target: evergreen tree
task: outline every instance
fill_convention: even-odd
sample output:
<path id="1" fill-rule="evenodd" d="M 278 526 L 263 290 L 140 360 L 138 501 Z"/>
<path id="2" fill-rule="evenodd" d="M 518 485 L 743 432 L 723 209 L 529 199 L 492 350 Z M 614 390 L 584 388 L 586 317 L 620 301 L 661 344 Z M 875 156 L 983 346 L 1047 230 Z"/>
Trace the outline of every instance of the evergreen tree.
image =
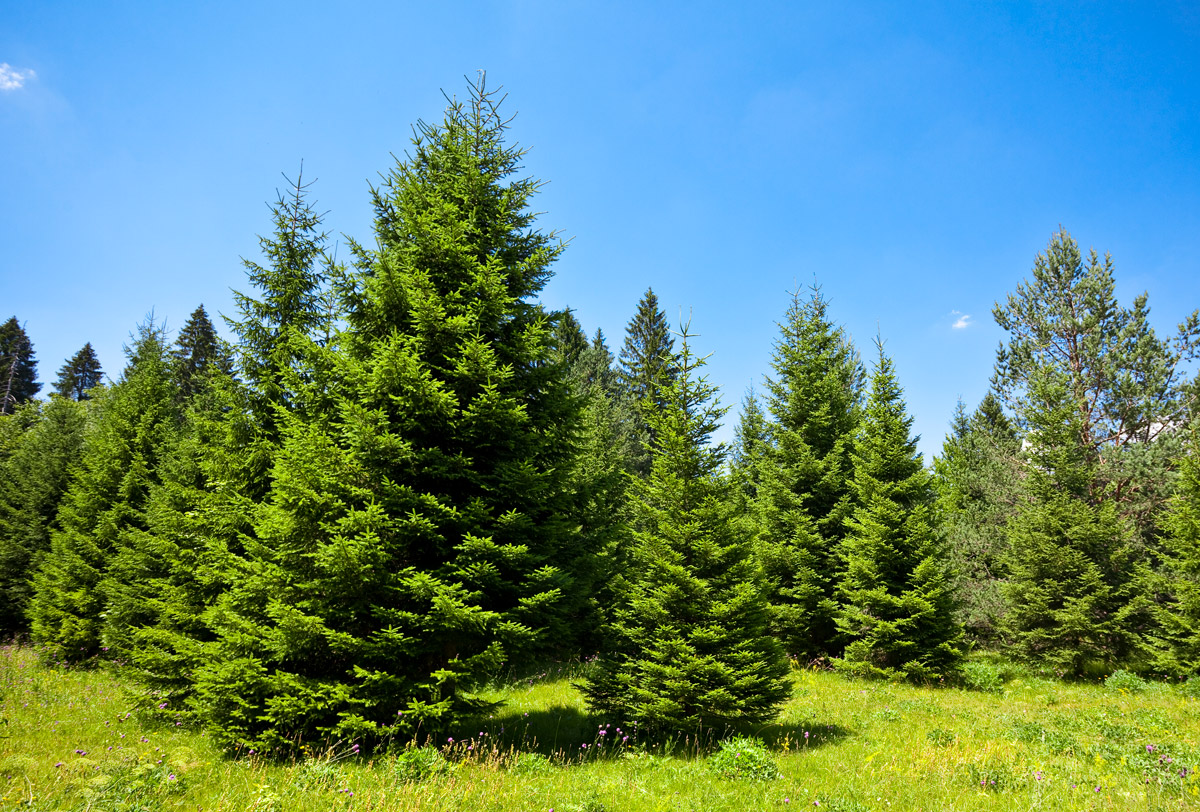
<path id="1" fill-rule="evenodd" d="M 768 425 L 756 393 L 751 389 L 743 399 L 731 459 L 731 469 L 737 489 L 739 507 L 743 513 L 748 512 L 757 495 L 757 485 L 763 457 L 766 452 L 768 440 Z M 751 523 L 752 532 L 756 525 Z"/>
<path id="2" fill-rule="evenodd" d="M 57 393 L 62 397 L 77 401 L 87 400 L 89 391 L 101 383 L 103 374 L 99 360 L 89 342 L 60 368 L 54 387 Z"/>
<path id="3" fill-rule="evenodd" d="M 228 350 L 217 335 L 214 326 L 201 304 L 191 315 L 178 334 L 172 353 L 173 368 L 182 397 L 186 400 L 194 397 L 207 369 L 214 368 L 229 374 L 232 370 L 232 359 Z"/>
<path id="4" fill-rule="evenodd" d="M 47 403 L 32 402 L 21 408 L 25 414 L 9 416 L 8 421 L 25 420 L 29 423 L 0 463 L 0 630 L 10 634 L 27 629 L 26 611 L 31 591 L 30 579 L 43 554 L 49 550 L 51 533 L 58 529 L 56 515 L 72 469 L 80 457 L 88 415 L 86 405 L 60 398 L 53 398 Z"/>
<path id="5" fill-rule="evenodd" d="M 841 547 L 846 569 L 837 590 L 843 604 L 837 623 L 848 644 L 837 666 L 854 674 L 887 678 L 900 675 L 912 680 L 931 681 L 956 671 L 962 659 L 962 631 L 954 619 L 954 605 L 943 551 L 935 525 L 934 492 L 911 433 L 912 418 L 908 415 L 891 362 L 878 341 L 879 359 L 870 380 L 870 389 L 854 457 L 853 489 L 856 503 Z"/>
<path id="6" fill-rule="evenodd" d="M 1174 598 L 1160 610 L 1158 643 L 1154 665 L 1156 671 L 1180 675 L 1200 675 L 1200 427 L 1193 425 L 1189 432 L 1189 441 L 1180 463 L 1180 481 L 1170 512 L 1165 522 L 1170 582 L 1168 587 Z"/>
<path id="7" fill-rule="evenodd" d="M 141 327 L 131 347 L 127 347 L 128 362 L 120 380 L 108 391 L 100 390 L 95 428 L 87 437 L 80 462 L 63 499 L 48 552 L 35 575 L 29 613 L 33 640 L 44 645 L 46 654 L 80 662 L 99 654 L 102 648 L 101 629 L 106 605 L 100 585 L 124 533 L 145 527 L 144 509 L 148 492 L 158 476 L 158 460 L 175 427 L 176 417 L 173 404 L 176 396 L 169 373 L 167 350 L 162 329 L 151 322 Z"/>
<path id="8" fill-rule="evenodd" d="M 806 300 L 795 291 L 776 345 L 772 365 L 776 376 L 767 380 L 770 419 L 757 478 L 755 513 L 759 531 L 758 556 L 767 578 L 772 611 L 772 628 L 789 653 L 808 661 L 836 654 L 836 636 L 838 551 L 853 502 L 850 484 L 854 433 L 859 422 L 862 379 L 861 361 L 844 331 L 829 322 L 828 304 L 817 287 Z"/>
<path id="9" fill-rule="evenodd" d="M 977 640 L 987 642 L 995 640 L 999 621 L 1007 607 L 1001 588 L 1005 575 L 1004 563 L 1007 551 L 1006 526 L 1017 510 L 1022 500 L 1020 440 L 1015 428 L 1005 415 L 995 393 L 989 392 L 971 416 L 960 401 L 956 410 L 951 431 L 944 442 L 942 456 L 934 460 L 941 522 L 946 539 L 960 620 L 968 633 Z"/>
<path id="10" fill-rule="evenodd" d="M 648 287 L 626 329 L 626 335 L 619 359 L 619 376 L 625 396 L 635 406 L 642 449 L 636 464 L 637 471 L 644 476 L 649 470 L 651 449 L 654 443 L 652 423 L 648 416 L 664 407 L 661 389 L 671 381 L 677 373 L 674 364 L 674 341 L 664 312 L 660 310 L 657 296 Z"/>
<path id="11" fill-rule="evenodd" d="M 698 374 L 704 360 L 693 355 L 685 328 L 675 374 L 659 391 L 664 408 L 648 415 L 655 438 L 650 476 L 634 481 L 635 546 L 625 599 L 609 629 L 610 641 L 583 688 L 591 707 L 656 731 L 678 730 L 702 724 L 712 727 L 769 720 L 789 693 L 786 662 L 778 643 L 769 635 L 767 607 L 749 539 L 739 534 L 730 496 L 731 482 L 721 474 L 725 449 L 708 443 L 724 410 L 715 403 L 715 388 Z"/>
<path id="12" fill-rule="evenodd" d="M 534 300 L 563 245 L 537 230 L 527 204 L 539 183 L 514 177 L 522 152 L 503 144 L 505 126 L 491 95 L 479 86 L 466 105 L 452 100 L 441 125 L 419 124 L 411 153 L 374 192 L 376 248 L 353 245 L 359 270 L 342 284 L 346 327 L 327 345 L 312 341 L 298 352 L 294 408 L 279 414 L 281 447 L 274 459 L 271 491 L 257 521 L 238 580 L 208 613 L 218 638 L 212 659 L 197 671 L 197 705 L 221 742 L 279 749 L 324 737 L 376 741 L 399 733 L 432 731 L 469 706 L 471 688 L 517 651 L 571 639 L 571 627 L 588 602 L 572 580 L 578 557 L 592 554 L 579 544 L 569 487 L 579 406 L 566 384 L 564 368 L 551 360 L 551 321 Z"/>
<path id="13" fill-rule="evenodd" d="M 32 400 L 41 388 L 41 384 L 36 381 L 37 373 L 37 364 L 32 345 L 23 328 L 14 316 L 0 326 L 0 415 L 11 414 L 16 406 Z"/>
<path id="14" fill-rule="evenodd" d="M 1012 651 L 1023 659 L 1073 675 L 1139 661 L 1146 653 L 1145 630 L 1153 615 L 1143 589 L 1144 553 L 1130 519 L 1121 519 L 1114 500 L 1094 499 L 1098 461 L 1078 441 L 1083 417 L 1072 393 L 1067 372 L 1044 363 L 1034 368 L 1027 380 L 1028 465 L 1024 482 L 1027 503 L 1009 524 L 1008 580 L 1002 587 L 1010 608 L 1001 625 Z"/>

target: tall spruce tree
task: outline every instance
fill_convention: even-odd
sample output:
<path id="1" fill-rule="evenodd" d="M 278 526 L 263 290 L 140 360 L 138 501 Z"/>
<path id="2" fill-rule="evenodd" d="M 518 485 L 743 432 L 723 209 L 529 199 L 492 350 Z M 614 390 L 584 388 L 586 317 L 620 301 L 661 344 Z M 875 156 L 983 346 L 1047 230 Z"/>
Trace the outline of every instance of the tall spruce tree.
<path id="1" fill-rule="evenodd" d="M 649 470 L 651 449 L 654 443 L 652 422 L 648 416 L 664 407 L 661 391 L 677 374 L 674 364 L 674 340 L 668 325 L 665 312 L 660 309 L 658 299 L 652 289 L 648 288 L 629 323 L 618 363 L 621 385 L 627 400 L 635 405 L 642 448 L 635 467 L 643 477 Z"/>
<path id="2" fill-rule="evenodd" d="M 89 391 L 102 382 L 103 370 L 92 346 L 89 341 L 70 359 L 59 369 L 54 388 L 60 396 L 77 401 L 87 400 Z"/>
<path id="3" fill-rule="evenodd" d="M 1165 589 L 1173 598 L 1159 610 L 1159 629 L 1155 648 L 1154 667 L 1157 672 L 1186 676 L 1200 674 L 1200 426 L 1190 426 L 1188 442 L 1181 460 L 1179 486 L 1165 522 L 1169 582 Z"/>
<path id="4" fill-rule="evenodd" d="M 50 549 L 34 577 L 30 614 L 32 638 L 51 656 L 80 661 L 100 654 L 103 644 L 101 633 L 106 602 L 100 587 L 124 533 L 144 528 L 146 498 L 158 475 L 158 462 L 176 426 L 175 393 L 170 373 L 163 329 L 151 322 L 142 325 L 127 351 L 128 363 L 119 381 L 103 394 L 98 404 L 95 428 L 88 434 L 80 462 L 59 508 L 58 527 L 51 535 Z"/>
<path id="5" fill-rule="evenodd" d="M 536 229 L 528 203 L 539 183 L 515 176 L 522 152 L 504 144 L 505 122 L 481 83 L 465 104 L 452 99 L 441 124 L 419 124 L 411 153 L 374 191 L 375 248 L 353 245 L 358 271 L 342 285 L 346 326 L 327 346 L 313 341 L 299 355 L 295 407 L 280 414 L 281 449 L 273 461 L 272 484 L 238 581 L 209 612 L 218 637 L 214 658 L 197 672 L 197 701 L 212 730 L 225 745 L 282 748 L 324 737 L 376 741 L 399 733 L 434 730 L 471 703 L 470 689 L 515 652 L 571 639 L 571 624 L 587 604 L 572 580 L 577 556 L 592 554 L 579 544 L 569 487 L 578 409 L 561 365 L 551 362 L 551 322 L 534 298 L 547 280 L 562 243 Z"/>
<path id="6" fill-rule="evenodd" d="M 988 392 L 975 412 L 969 415 L 960 400 L 940 457 L 934 460 L 940 520 L 946 540 L 960 620 L 968 634 L 978 641 L 991 644 L 997 639 L 998 623 L 1008 607 L 1002 593 L 1008 545 L 1006 527 L 1023 501 L 1021 440 L 993 392 Z"/>
<path id="7" fill-rule="evenodd" d="M 608 629 L 608 643 L 583 688 L 592 708 L 652 730 L 664 731 L 723 726 L 772 719 L 789 692 L 786 661 L 779 645 L 769 634 L 767 606 L 750 539 L 739 533 L 728 480 L 721 472 L 726 451 L 708 442 L 725 410 L 715 403 L 716 390 L 699 372 L 705 360 L 693 355 L 685 327 L 680 353 L 673 366 L 678 372 L 658 390 L 664 407 L 647 415 L 655 437 L 650 476 L 633 484 L 634 552 L 624 599 Z"/>
<path id="8" fill-rule="evenodd" d="M 767 379 L 769 420 L 756 482 L 755 516 L 758 526 L 758 556 L 766 576 L 772 608 L 772 628 L 789 653 L 808 661 L 837 654 L 837 575 L 840 564 L 838 552 L 853 503 L 850 483 L 854 434 L 859 422 L 863 372 L 859 357 L 844 330 L 830 322 L 827 301 L 815 286 L 808 297 L 793 293 L 772 360 L 774 376 Z"/>
<path id="9" fill-rule="evenodd" d="M 933 681 L 956 671 L 962 661 L 962 631 L 954 617 L 954 604 L 943 547 L 935 524 L 934 491 L 911 432 L 912 418 L 907 413 L 891 359 L 884 354 L 881 340 L 878 344 L 879 357 L 870 379 L 870 389 L 854 454 L 853 488 L 855 505 L 841 546 L 845 570 L 837 589 L 843 605 L 836 622 L 847 643 L 843 657 L 836 661 L 837 666 L 856 675 L 888 678 L 899 676 L 918 681 Z"/>
<path id="10" fill-rule="evenodd" d="M 16 406 L 32 400 L 41 389 L 41 384 L 36 381 L 37 373 L 37 364 L 32 344 L 20 323 L 14 315 L 0 326 L 0 415 L 11 414 Z"/>

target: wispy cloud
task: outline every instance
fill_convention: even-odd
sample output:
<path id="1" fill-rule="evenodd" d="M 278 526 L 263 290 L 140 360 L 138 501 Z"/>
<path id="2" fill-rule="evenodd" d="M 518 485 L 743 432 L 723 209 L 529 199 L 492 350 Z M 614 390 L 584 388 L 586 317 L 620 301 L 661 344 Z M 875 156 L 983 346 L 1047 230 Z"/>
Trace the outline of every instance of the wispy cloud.
<path id="1" fill-rule="evenodd" d="M 958 316 L 957 320 L 952 324 L 952 328 L 958 330 L 964 329 L 971 325 L 971 316 L 968 314 L 963 314 L 956 310 L 951 311 L 952 315 Z"/>
<path id="2" fill-rule="evenodd" d="M 13 67 L 7 63 L 0 63 L 0 91 L 11 91 L 19 89 L 24 85 L 26 81 L 35 78 L 36 74 L 34 70 L 30 69 L 21 70 Z"/>

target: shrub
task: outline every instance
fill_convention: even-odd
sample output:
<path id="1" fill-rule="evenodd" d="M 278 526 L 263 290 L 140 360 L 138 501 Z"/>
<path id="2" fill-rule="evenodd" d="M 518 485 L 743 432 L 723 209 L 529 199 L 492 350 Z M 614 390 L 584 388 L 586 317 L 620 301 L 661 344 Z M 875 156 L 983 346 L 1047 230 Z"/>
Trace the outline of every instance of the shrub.
<path id="1" fill-rule="evenodd" d="M 427 747 L 410 747 L 399 754 L 396 759 L 394 768 L 396 779 L 402 783 L 416 783 L 447 774 L 452 770 L 452 766 L 437 748 Z"/>
<path id="2" fill-rule="evenodd" d="M 1104 684 L 1107 689 L 1127 693 L 1140 693 L 1147 688 L 1147 683 L 1143 679 L 1132 673 L 1124 670 L 1117 670 L 1107 677 Z"/>
<path id="3" fill-rule="evenodd" d="M 776 763 L 760 739 L 738 736 L 722 743 L 720 750 L 708 759 L 710 768 L 722 778 L 762 780 L 774 780 L 780 777 L 781 773 Z"/>
<path id="4" fill-rule="evenodd" d="M 1180 685 L 1180 691 L 1186 696 L 1195 699 L 1200 699 L 1200 676 L 1193 675 Z"/>
<path id="5" fill-rule="evenodd" d="M 342 775 L 337 766 L 327 758 L 305 760 L 297 766 L 293 779 L 293 783 L 298 789 L 313 790 L 330 790 L 341 781 Z"/>
<path id="6" fill-rule="evenodd" d="M 510 769 L 514 774 L 526 776 L 535 775 L 542 775 L 551 771 L 552 765 L 547 757 L 538 753 L 526 752 L 520 754 L 511 762 Z"/>
<path id="7" fill-rule="evenodd" d="M 966 662 L 962 670 L 962 682 L 966 689 L 987 692 L 998 692 L 1002 690 L 1003 682 L 1000 670 L 991 664 L 977 661 Z"/>

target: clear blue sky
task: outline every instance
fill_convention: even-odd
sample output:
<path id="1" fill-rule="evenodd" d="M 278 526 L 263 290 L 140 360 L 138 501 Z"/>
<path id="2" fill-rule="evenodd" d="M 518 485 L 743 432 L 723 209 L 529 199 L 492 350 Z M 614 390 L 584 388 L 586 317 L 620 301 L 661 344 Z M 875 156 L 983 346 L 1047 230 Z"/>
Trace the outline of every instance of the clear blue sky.
<path id="1" fill-rule="evenodd" d="M 123 367 L 122 342 L 151 309 L 177 329 L 199 302 L 213 312 L 231 312 L 229 289 L 246 287 L 239 257 L 258 258 L 257 235 L 271 231 L 266 202 L 302 162 L 332 232 L 370 239 L 369 184 L 407 149 L 413 121 L 440 117 L 443 90 L 461 93 L 478 68 L 508 91 L 514 139 L 529 148 L 528 172 L 549 182 L 536 201 L 542 227 L 573 239 L 542 299 L 550 307 L 572 306 L 589 332 L 600 326 L 617 347 L 640 294 L 652 285 L 673 319 L 689 314 L 734 423 L 739 399 L 765 372 L 790 289 L 818 280 L 867 358 L 877 328 L 894 358 L 926 455 L 937 452 L 959 395 L 973 406 L 985 392 L 1000 332 L 990 317 L 991 306 L 1019 283 L 1060 223 L 1084 245 L 1114 254 L 1122 300 L 1148 289 L 1157 327 L 1168 330 L 1200 303 L 1200 8 L 1195 3 L 762 3 L 382 2 L 310 3 L 0 2 L 0 320 L 14 314 L 27 326 L 47 385 L 64 359 L 91 340 L 110 376 Z"/>

